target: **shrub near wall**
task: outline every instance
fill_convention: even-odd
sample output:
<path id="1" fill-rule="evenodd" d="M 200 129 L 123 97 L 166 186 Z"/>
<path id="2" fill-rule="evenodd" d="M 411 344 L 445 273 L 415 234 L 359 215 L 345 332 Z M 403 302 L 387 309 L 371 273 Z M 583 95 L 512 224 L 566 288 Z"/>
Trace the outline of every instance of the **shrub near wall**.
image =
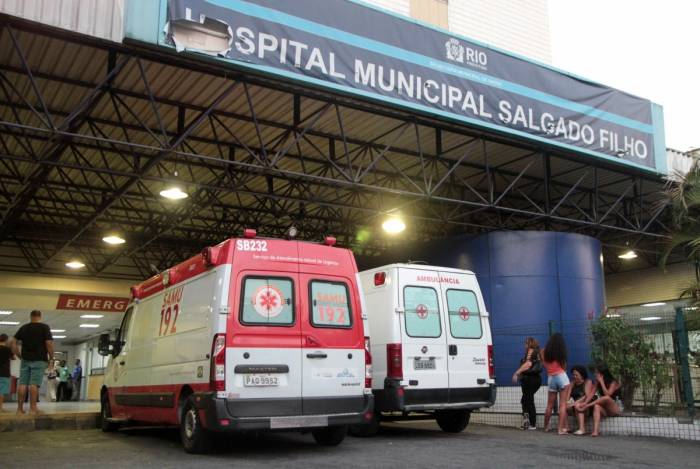
<path id="1" fill-rule="evenodd" d="M 663 358 L 656 354 L 652 344 L 646 340 L 642 332 L 638 329 L 625 323 L 622 319 L 603 317 L 591 325 L 591 330 L 593 342 L 592 351 L 593 362 L 602 362 L 606 364 L 613 375 L 621 382 L 621 399 L 625 408 L 630 409 L 633 404 L 635 392 L 641 385 L 645 410 L 655 412 L 659 404 L 662 390 L 671 384 L 671 378 L 668 373 L 668 367 Z"/>

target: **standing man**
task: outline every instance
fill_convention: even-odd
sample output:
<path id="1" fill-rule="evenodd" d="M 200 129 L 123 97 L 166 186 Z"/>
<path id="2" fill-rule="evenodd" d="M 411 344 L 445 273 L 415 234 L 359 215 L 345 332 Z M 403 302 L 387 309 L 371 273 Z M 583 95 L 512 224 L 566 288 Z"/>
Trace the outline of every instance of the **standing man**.
<path id="1" fill-rule="evenodd" d="M 29 387 L 30 403 L 30 412 L 35 415 L 39 413 L 37 406 L 39 388 L 42 382 L 45 370 L 54 353 L 53 340 L 49 326 L 41 322 L 42 314 L 38 309 L 30 312 L 30 323 L 24 324 L 16 333 L 12 342 L 12 347 L 14 354 L 21 358 L 17 414 L 25 414 L 23 406 Z M 19 345 L 21 343 L 21 351 Z"/>
<path id="2" fill-rule="evenodd" d="M 70 400 L 68 384 L 70 377 L 70 373 L 66 365 L 66 360 L 61 360 L 57 369 L 58 382 L 57 393 L 57 402 Z"/>
<path id="3" fill-rule="evenodd" d="M 10 384 L 11 380 L 10 369 L 10 360 L 13 359 L 13 354 L 8 344 L 8 335 L 3 333 L 4 334 L 0 334 L 0 412 L 3 412 L 4 397 L 10 393 Z"/>
<path id="4" fill-rule="evenodd" d="M 74 368 L 72 372 L 71 376 L 73 387 L 73 393 L 72 400 L 77 401 L 80 399 L 80 393 L 82 377 L 82 369 L 80 360 L 76 359 Z"/>

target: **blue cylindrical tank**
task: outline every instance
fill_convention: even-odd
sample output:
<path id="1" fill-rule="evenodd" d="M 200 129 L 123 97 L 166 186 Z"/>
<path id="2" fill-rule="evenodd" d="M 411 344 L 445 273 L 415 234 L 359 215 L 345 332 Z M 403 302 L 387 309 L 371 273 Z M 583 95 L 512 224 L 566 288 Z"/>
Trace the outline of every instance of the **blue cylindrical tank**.
<path id="1" fill-rule="evenodd" d="M 563 332 L 569 352 L 569 367 L 575 364 L 588 365 L 590 358 L 589 323 L 604 309 L 604 282 L 601 258 L 601 245 L 597 239 L 579 234 L 536 231 L 498 231 L 478 236 L 453 238 L 431 242 L 414 252 L 415 257 L 433 264 L 472 270 L 476 273 L 490 313 L 498 385 L 507 385 L 522 356 L 524 339 L 533 335 L 544 347 L 550 331 Z"/>

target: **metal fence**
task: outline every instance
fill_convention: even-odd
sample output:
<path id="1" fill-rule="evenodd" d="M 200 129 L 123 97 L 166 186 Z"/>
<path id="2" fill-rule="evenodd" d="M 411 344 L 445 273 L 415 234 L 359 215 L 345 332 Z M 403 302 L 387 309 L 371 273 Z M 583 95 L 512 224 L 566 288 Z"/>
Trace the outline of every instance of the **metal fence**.
<path id="1" fill-rule="evenodd" d="M 594 349 L 594 331 L 599 321 L 615 321 L 645 344 L 641 351 L 632 347 L 629 352 L 633 361 L 635 353 L 645 353 L 647 366 L 640 376 L 630 375 L 627 380 L 635 383 L 621 415 L 604 421 L 602 428 L 604 433 L 613 434 L 660 436 L 700 440 L 700 421 L 696 420 L 700 394 L 700 309 L 686 307 L 677 301 L 665 304 L 640 305 L 608 310 L 601 319 L 573 322 L 553 322 L 521 327 L 493 329 L 494 343 L 506 341 L 522 344 L 529 335 L 537 338 L 544 345 L 549 334 L 563 330 L 565 338 L 574 346 L 569 348 L 569 354 L 581 363 L 569 363 L 569 367 L 578 364 L 586 366 L 593 362 L 592 355 L 580 347 Z M 522 394 L 519 386 L 501 379 L 498 383 L 498 395 L 495 407 L 474 412 L 472 422 L 504 426 L 521 426 L 523 421 L 520 399 Z M 538 427 L 542 428 L 547 396 L 547 379 L 543 372 L 543 384 L 535 397 L 538 416 Z M 514 372 L 518 367 L 522 353 L 500 354 L 497 366 L 510 366 Z M 556 428 L 558 419 L 556 407 L 549 426 Z M 569 429 L 575 429 L 574 418 L 570 417 Z M 589 432 L 591 418 L 587 418 Z"/>

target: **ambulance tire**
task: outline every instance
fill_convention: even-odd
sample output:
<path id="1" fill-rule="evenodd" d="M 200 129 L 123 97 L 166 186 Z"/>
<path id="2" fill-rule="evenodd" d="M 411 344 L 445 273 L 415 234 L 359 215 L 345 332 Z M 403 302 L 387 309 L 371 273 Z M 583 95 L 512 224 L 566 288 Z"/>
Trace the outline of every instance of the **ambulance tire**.
<path id="1" fill-rule="evenodd" d="M 324 446 L 337 446 L 343 441 L 348 431 L 348 425 L 341 425 L 339 426 L 331 426 L 311 431 L 313 436 L 313 437 L 317 444 Z"/>
<path id="2" fill-rule="evenodd" d="M 444 432 L 453 433 L 461 433 L 467 426 L 470 420 L 471 410 L 443 410 L 441 411 L 436 411 L 436 420 L 438 425 Z"/>
<path id="3" fill-rule="evenodd" d="M 349 434 L 354 437 L 370 437 L 374 436 L 379 432 L 380 426 L 380 416 L 378 412 L 373 412 L 372 418 L 368 423 L 362 424 L 351 425 L 349 429 Z"/>
<path id="4" fill-rule="evenodd" d="M 180 435 L 183 446 L 187 453 L 200 454 L 208 452 L 212 446 L 212 434 L 203 427 L 198 411 L 195 406 L 192 398 L 189 398 L 185 404 L 180 422 Z"/>
<path id="5" fill-rule="evenodd" d="M 106 392 L 102 394 L 101 399 L 100 424 L 101 428 L 103 432 L 116 432 L 119 428 L 119 424 L 108 420 L 112 418 L 111 408 L 108 396 Z"/>

